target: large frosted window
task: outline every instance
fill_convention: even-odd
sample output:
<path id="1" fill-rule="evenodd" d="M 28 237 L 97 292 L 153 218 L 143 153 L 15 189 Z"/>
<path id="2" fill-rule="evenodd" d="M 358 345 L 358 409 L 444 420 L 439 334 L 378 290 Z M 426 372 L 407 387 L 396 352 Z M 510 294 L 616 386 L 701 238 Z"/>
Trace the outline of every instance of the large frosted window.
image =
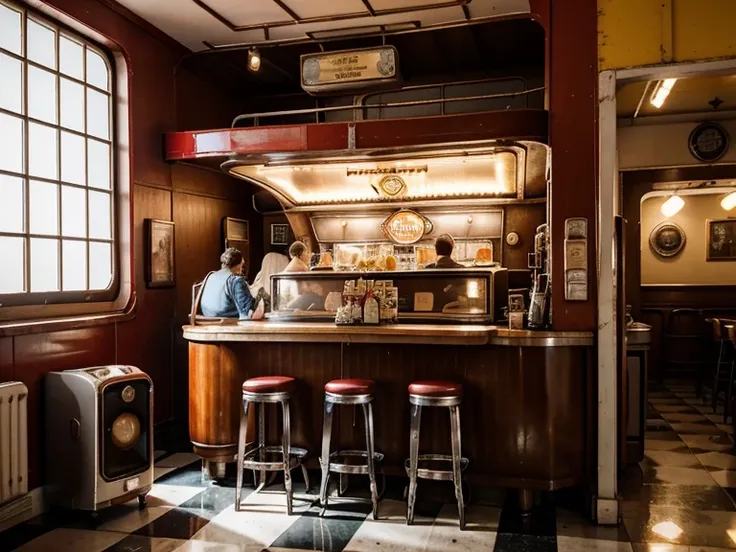
<path id="1" fill-rule="evenodd" d="M 41 292 L 45 301 L 53 302 L 54 292 L 62 299 L 84 291 L 90 298 L 113 285 L 115 268 L 115 218 L 112 138 L 114 130 L 111 62 L 100 49 L 86 40 L 8 0 L 0 1 L 0 176 L 0 303 L 21 304 L 24 297 L 32 304 Z"/>

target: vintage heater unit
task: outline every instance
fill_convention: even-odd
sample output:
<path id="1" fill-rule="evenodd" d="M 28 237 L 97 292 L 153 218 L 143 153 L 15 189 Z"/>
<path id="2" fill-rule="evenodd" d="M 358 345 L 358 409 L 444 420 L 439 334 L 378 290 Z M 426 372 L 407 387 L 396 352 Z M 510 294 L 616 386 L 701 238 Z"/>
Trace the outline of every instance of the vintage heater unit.
<path id="1" fill-rule="evenodd" d="M 45 387 L 46 421 L 46 452 L 45 457 L 48 483 L 46 499 L 48 503 L 68 508 L 94 511 L 138 497 L 140 506 L 145 507 L 145 497 L 153 483 L 153 428 L 152 424 L 153 390 L 151 379 L 136 367 L 113 365 L 50 373 L 46 376 Z"/>

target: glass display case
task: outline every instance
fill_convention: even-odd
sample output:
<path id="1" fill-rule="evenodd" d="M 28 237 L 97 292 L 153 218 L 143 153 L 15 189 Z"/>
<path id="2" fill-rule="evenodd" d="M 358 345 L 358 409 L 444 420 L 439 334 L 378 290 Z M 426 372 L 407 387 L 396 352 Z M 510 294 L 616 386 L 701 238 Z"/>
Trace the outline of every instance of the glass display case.
<path id="1" fill-rule="evenodd" d="M 506 306 L 508 291 L 508 277 L 506 268 L 491 267 L 466 269 L 435 269 L 412 271 L 315 271 L 300 273 L 286 273 L 273 275 L 271 279 L 272 312 L 267 315 L 270 319 L 282 321 L 333 321 L 338 308 L 342 305 L 342 294 L 346 281 L 355 279 L 390 281 L 398 290 L 398 310 L 400 322 L 491 323 L 502 319 L 502 309 Z"/>

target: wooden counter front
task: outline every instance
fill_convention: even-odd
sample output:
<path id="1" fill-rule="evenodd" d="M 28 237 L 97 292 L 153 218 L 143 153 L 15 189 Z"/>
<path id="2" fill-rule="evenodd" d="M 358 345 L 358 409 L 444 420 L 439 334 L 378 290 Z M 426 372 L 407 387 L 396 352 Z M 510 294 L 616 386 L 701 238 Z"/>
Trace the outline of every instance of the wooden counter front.
<path id="1" fill-rule="evenodd" d="M 233 461 L 237 441 L 242 382 L 249 377 L 284 374 L 298 380 L 292 403 L 292 445 L 308 448 L 311 454 L 310 466 L 316 468 L 321 443 L 324 383 L 337 378 L 368 378 L 377 382 L 374 406 L 376 448 L 386 454 L 383 467 L 387 473 L 404 474 L 403 463 L 408 456 L 409 424 L 408 384 L 418 379 L 446 379 L 463 382 L 465 394 L 461 412 L 463 455 L 469 458 L 468 478 L 502 487 L 549 490 L 585 482 L 594 467 L 593 427 L 595 398 L 593 394 L 592 334 L 580 332 L 567 333 L 515 331 L 493 326 L 402 325 L 374 327 L 338 327 L 330 324 L 254 323 L 238 325 L 184 327 L 184 335 L 190 342 L 190 436 L 198 455 L 215 462 Z M 423 413 L 421 452 L 450 453 L 449 415 L 446 409 L 427 409 Z M 362 422 L 353 428 L 352 408 L 342 407 L 333 436 L 334 447 L 361 448 L 364 444 Z M 274 442 L 279 440 L 275 408 L 268 412 L 268 433 Z"/>

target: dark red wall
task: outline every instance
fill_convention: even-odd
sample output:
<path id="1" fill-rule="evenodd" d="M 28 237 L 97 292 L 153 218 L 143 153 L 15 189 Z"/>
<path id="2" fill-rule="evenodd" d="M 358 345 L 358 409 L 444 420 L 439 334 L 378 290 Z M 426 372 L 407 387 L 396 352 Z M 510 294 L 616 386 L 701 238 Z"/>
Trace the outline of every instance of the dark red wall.
<path id="1" fill-rule="evenodd" d="M 550 144 L 552 152 L 552 212 L 551 216 L 553 265 L 553 329 L 558 330 L 595 331 L 597 322 L 596 253 L 598 118 L 597 85 L 597 2 L 589 0 L 530 0 L 532 14 L 545 28 L 547 39 L 547 75 Z M 573 217 L 584 217 L 588 219 L 588 302 L 569 302 L 564 299 L 564 220 Z"/>
<path id="2" fill-rule="evenodd" d="M 162 134 L 170 130 L 229 126 L 237 102 L 191 73 L 182 72 L 174 79 L 174 67 L 187 50 L 119 7 L 104 0 L 46 0 L 48 4 L 95 29 L 117 44 L 124 53 L 128 62 L 131 131 L 134 264 L 137 301 L 134 320 L 90 328 L 0 338 L 0 381 L 19 380 L 29 386 L 29 454 L 30 486 L 35 487 L 43 483 L 44 450 L 43 441 L 43 376 L 51 371 L 114 363 L 132 364 L 147 372 L 153 378 L 155 389 L 155 422 L 163 428 L 186 430 L 187 402 L 187 357 L 180 330 L 189 310 L 191 284 L 218 265 L 221 243 L 221 218 L 228 216 L 250 219 L 253 236 L 252 256 L 258 260 L 262 254 L 261 219 L 251 210 L 250 191 L 247 186 L 218 172 L 183 166 L 172 166 L 163 161 Z M 144 282 L 144 221 L 148 217 L 176 222 L 176 288 L 148 290 Z"/>

